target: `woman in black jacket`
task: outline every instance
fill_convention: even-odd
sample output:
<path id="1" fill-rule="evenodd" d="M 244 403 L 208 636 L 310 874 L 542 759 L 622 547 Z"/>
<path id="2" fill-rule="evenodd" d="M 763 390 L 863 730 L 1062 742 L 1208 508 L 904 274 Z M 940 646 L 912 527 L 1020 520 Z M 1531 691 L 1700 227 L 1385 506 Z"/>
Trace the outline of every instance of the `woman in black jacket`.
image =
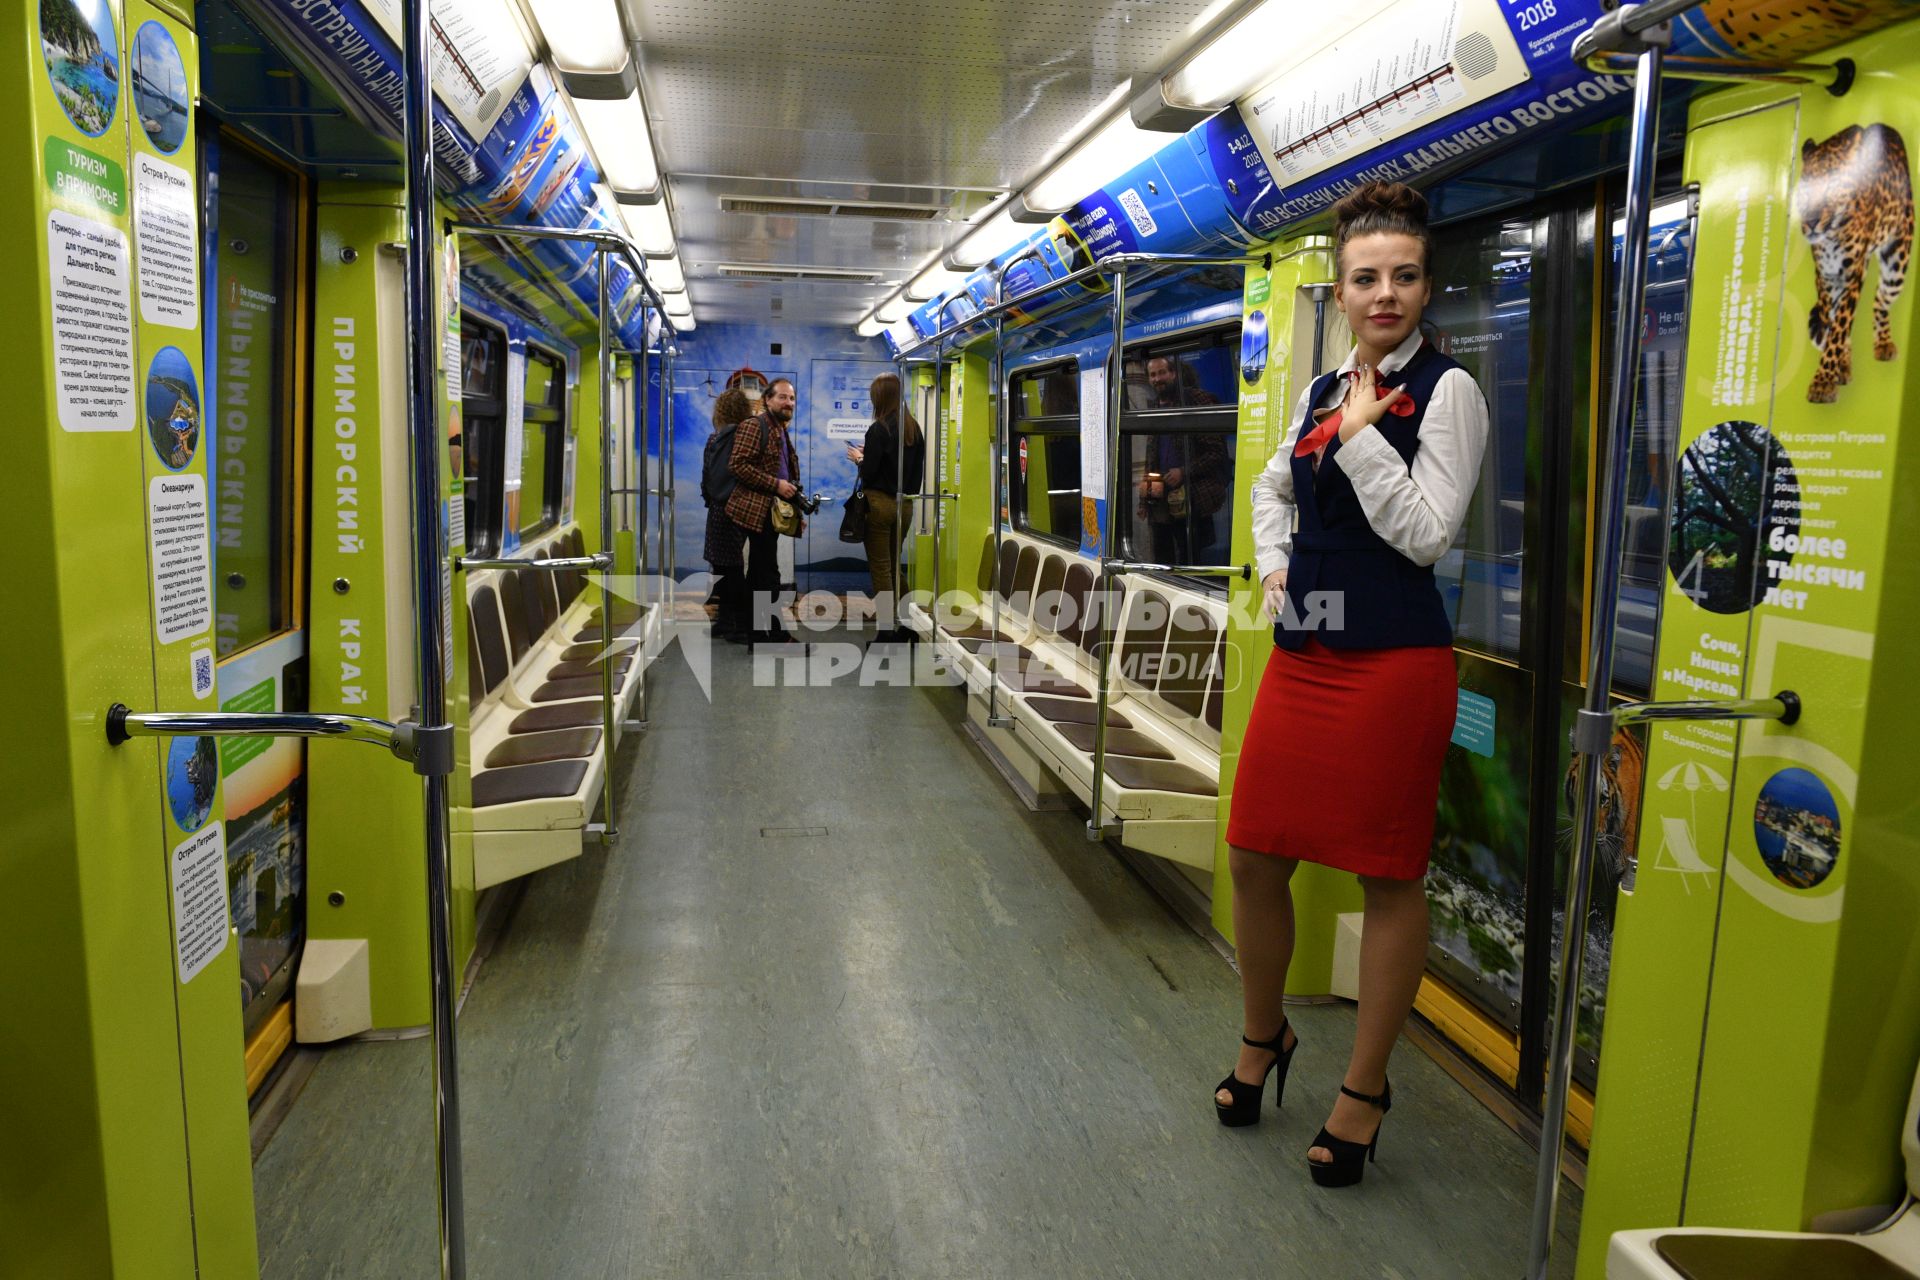
<path id="1" fill-rule="evenodd" d="M 905 638 L 896 614 L 903 589 L 899 560 L 900 538 L 911 512 L 910 496 L 919 493 L 924 464 L 925 445 L 920 426 L 911 413 L 901 413 L 900 379 L 890 372 L 875 379 L 868 390 L 875 414 L 861 446 L 849 446 L 847 456 L 859 466 L 860 481 L 867 498 L 867 527 L 864 543 L 869 563 L 872 591 L 880 621 L 892 621 L 894 625 L 880 634 L 883 639 Z M 895 424 L 904 420 L 905 445 L 902 452 Z"/>

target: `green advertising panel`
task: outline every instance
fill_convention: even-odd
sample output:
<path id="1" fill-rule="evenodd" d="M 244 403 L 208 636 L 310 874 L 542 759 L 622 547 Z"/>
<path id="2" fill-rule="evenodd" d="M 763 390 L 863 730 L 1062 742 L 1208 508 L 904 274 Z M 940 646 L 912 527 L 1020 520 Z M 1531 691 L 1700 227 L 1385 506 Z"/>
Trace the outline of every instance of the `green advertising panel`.
<path id="1" fill-rule="evenodd" d="M 1915 395 L 1909 298 L 1901 286 L 1912 235 L 1912 164 L 1904 140 L 1920 129 L 1920 94 L 1912 89 L 1920 32 L 1912 25 L 1840 53 L 1858 58 L 1861 76 L 1845 96 L 1750 87 L 1696 104 L 1686 170 L 1700 186 L 1699 260 L 1654 697 L 1754 698 L 1792 689 L 1806 708 L 1797 725 L 1665 724 L 1651 731 L 1636 883 L 1620 905 L 1607 1035 L 1635 1050 L 1604 1056 L 1579 1273 L 1599 1278 L 1612 1231 L 1673 1224 L 1799 1230 L 1822 1214 L 1890 1203 L 1902 1192 L 1897 1131 L 1920 1047 L 1919 970 L 1908 943 L 1919 876 L 1909 810 L 1913 769 L 1911 663 L 1883 642 L 1913 615 L 1920 584 L 1895 548 L 1920 533 L 1920 515 L 1896 502 L 1902 463 L 1911 471 L 1920 440 L 1900 438 Z"/>

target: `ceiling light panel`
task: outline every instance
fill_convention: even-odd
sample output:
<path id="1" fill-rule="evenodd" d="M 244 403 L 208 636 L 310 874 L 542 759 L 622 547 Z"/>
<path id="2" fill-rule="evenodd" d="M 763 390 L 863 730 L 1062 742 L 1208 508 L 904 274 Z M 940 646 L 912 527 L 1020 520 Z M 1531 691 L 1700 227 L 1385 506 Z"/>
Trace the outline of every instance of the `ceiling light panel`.
<path id="1" fill-rule="evenodd" d="M 636 192 L 652 191 L 660 182 L 645 110 L 636 92 L 622 99 L 607 101 L 579 98 L 573 100 L 574 108 L 603 171 L 603 178 L 616 190 Z"/>
<path id="2" fill-rule="evenodd" d="M 1170 141 L 1167 134 L 1137 128 L 1124 104 L 1116 114 L 1080 143 L 1024 193 L 1027 204 L 1034 209 L 1062 210 L 1149 157 Z"/>
<path id="3" fill-rule="evenodd" d="M 1026 238 L 1033 230 L 1012 220 L 1009 209 L 1004 205 L 977 229 L 961 239 L 948 256 L 962 266 L 971 269 L 982 265 L 1015 243 Z"/>
<path id="4" fill-rule="evenodd" d="M 629 54 L 625 32 L 614 0 L 528 0 L 555 64 L 562 70 L 603 74 L 616 73 L 626 64 Z"/>
<path id="5" fill-rule="evenodd" d="M 1169 101 L 1209 109 L 1222 109 L 1321 50 L 1328 41 L 1359 25 L 1388 6 L 1394 0 L 1355 0 L 1350 4 L 1304 5 L 1295 0 L 1266 0 L 1214 38 L 1164 81 Z"/>
<path id="6" fill-rule="evenodd" d="M 658 256 L 672 254 L 675 250 L 674 226 L 665 200 L 650 205 L 620 205 L 628 227 L 630 237 L 643 254 Z"/>
<path id="7" fill-rule="evenodd" d="M 649 259 L 646 264 L 648 280 L 662 293 L 676 293 L 685 291 L 687 281 L 677 255 L 670 257 Z"/>

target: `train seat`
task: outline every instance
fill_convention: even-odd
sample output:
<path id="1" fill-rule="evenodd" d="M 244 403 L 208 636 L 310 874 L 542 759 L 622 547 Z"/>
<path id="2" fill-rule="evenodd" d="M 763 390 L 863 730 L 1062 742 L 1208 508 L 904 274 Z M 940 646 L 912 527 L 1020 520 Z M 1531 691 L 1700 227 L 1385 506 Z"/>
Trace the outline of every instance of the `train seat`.
<path id="1" fill-rule="evenodd" d="M 584 579 L 573 571 L 551 573 L 498 572 L 488 586 L 497 593 L 507 644 L 511 672 L 503 694 L 506 701 L 523 709 L 558 701 L 597 700 L 602 697 L 597 666 L 558 669 L 562 663 L 583 661 L 561 657 L 571 647 L 558 639 L 566 624 L 569 594 L 583 588 Z M 639 666 L 630 661 L 616 668 L 615 696 L 621 706 L 617 719 L 624 720 L 640 689 Z M 575 530 L 541 549 L 537 554 L 572 554 Z M 474 607 L 485 610 L 476 590 Z"/>
<path id="2" fill-rule="evenodd" d="M 1222 597 L 1159 579 L 1117 577 L 1103 606 L 1093 565 L 1078 555 L 1020 534 L 1004 535 L 998 579 L 1014 587 L 1001 601 L 1001 622 L 1011 640 L 998 645 L 942 627 L 935 644 L 966 677 L 974 720 L 997 750 L 1033 763 L 1016 765 L 1015 772 L 1028 777 L 1034 767 L 1084 804 L 1091 802 L 1095 712 L 1103 634 L 1111 645 L 1102 823 L 1120 821 L 1124 844 L 1199 867 L 1212 867 L 1219 788 L 1219 753 L 1225 676 L 1225 602 Z M 996 701 L 1015 723 L 1012 732 L 986 722 L 987 679 L 997 680 Z"/>
<path id="3" fill-rule="evenodd" d="M 492 748 L 485 758 L 484 767 L 489 770 L 511 766 L 590 757 L 598 748 L 602 731 L 597 725 L 509 736 Z"/>
<path id="4" fill-rule="evenodd" d="M 1870 1231 L 1857 1234 L 1718 1230 L 1708 1227 L 1641 1229 L 1614 1233 L 1609 1243 L 1606 1268 L 1607 1280 L 1765 1280 L 1772 1277 L 1820 1276 L 1841 1280 L 1911 1280 L 1920 1275 L 1920 1073 L 1917 1069 L 1899 1140 L 1906 1174 L 1905 1201 L 1893 1218 Z"/>

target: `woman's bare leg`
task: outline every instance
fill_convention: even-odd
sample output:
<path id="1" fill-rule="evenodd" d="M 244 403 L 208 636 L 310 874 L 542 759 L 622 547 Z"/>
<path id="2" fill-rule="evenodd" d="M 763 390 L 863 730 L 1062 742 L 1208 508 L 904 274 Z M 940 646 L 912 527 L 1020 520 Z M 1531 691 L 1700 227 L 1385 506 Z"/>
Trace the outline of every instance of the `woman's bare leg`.
<path id="1" fill-rule="evenodd" d="M 1359 977 L 1359 1002 L 1355 1044 L 1344 1079 L 1346 1086 L 1366 1095 L 1379 1095 L 1385 1086 L 1389 1056 L 1411 1010 L 1425 969 L 1429 930 L 1428 907 L 1423 879 L 1392 880 L 1361 876 L 1365 901 Z M 1376 1130 L 1381 1113 L 1377 1108 L 1338 1094 L 1327 1128 L 1333 1135 L 1347 1141 L 1366 1142 Z M 1311 1148 L 1309 1158 L 1318 1161 L 1331 1160 L 1331 1154 L 1323 1148 Z"/>
<path id="2" fill-rule="evenodd" d="M 1230 846 L 1229 864 L 1234 886 L 1232 907 L 1237 956 L 1243 985 L 1244 1035 L 1252 1040 L 1269 1040 L 1277 1033 L 1285 1017 L 1283 998 L 1294 942 L 1294 921 L 1290 881 L 1298 862 Z M 1248 1084 L 1259 1082 L 1276 1054 L 1241 1044 L 1234 1075 Z M 1231 1096 L 1224 1088 L 1216 1095 L 1222 1103 L 1231 1103 Z"/>

